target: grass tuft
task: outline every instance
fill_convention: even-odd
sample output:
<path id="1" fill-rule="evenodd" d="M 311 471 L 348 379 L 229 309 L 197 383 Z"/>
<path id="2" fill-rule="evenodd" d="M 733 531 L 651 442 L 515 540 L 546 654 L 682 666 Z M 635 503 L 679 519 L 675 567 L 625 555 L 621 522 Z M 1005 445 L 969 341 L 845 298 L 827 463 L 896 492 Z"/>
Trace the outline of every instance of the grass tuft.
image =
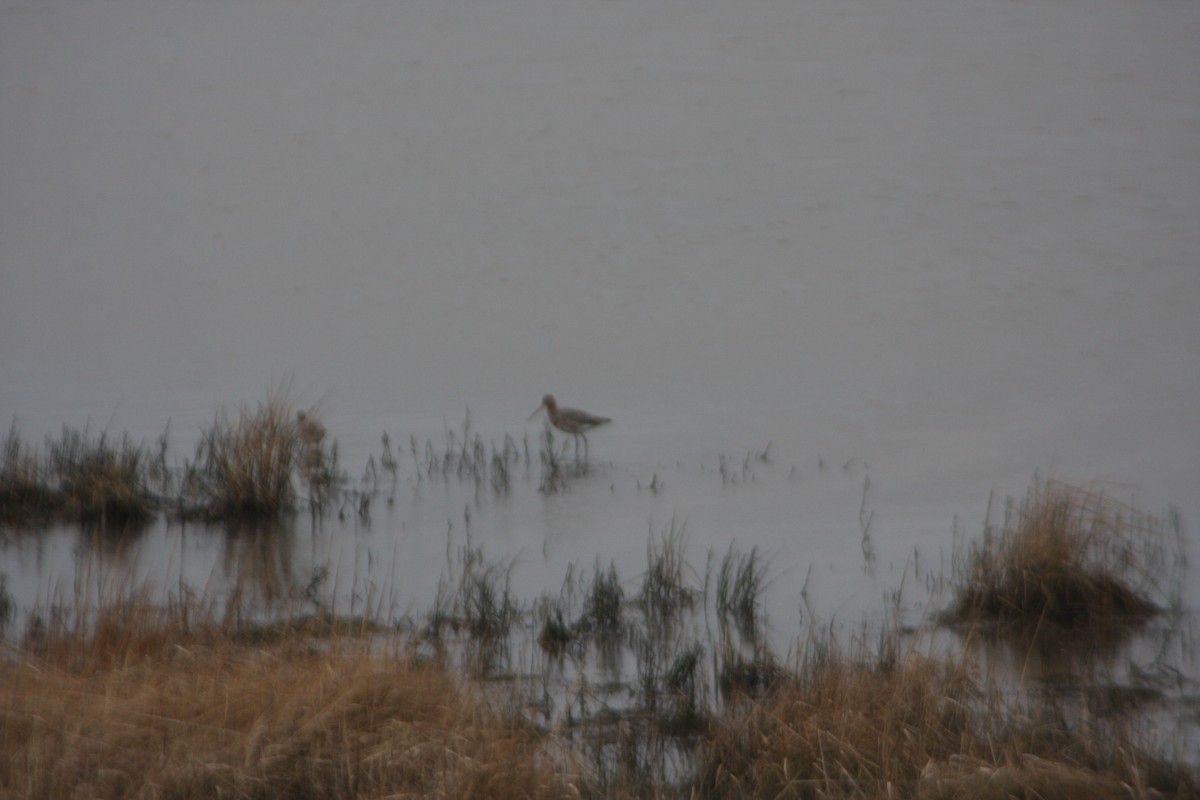
<path id="1" fill-rule="evenodd" d="M 585 599 L 583 612 L 578 624 L 581 629 L 600 638 L 613 638 L 618 636 L 624 631 L 624 591 L 621 586 L 615 564 L 611 562 L 607 570 L 601 570 L 598 558 L 589 591 Z"/>
<path id="2" fill-rule="evenodd" d="M 312 467 L 310 450 L 320 445 L 303 437 L 293 418 L 291 407 L 282 391 L 277 391 L 253 408 L 243 407 L 234 420 L 221 411 L 211 427 L 202 433 L 194 464 L 189 465 L 184 491 L 190 501 L 189 508 L 199 516 L 226 519 L 256 519 L 277 518 L 294 509 L 295 501 L 293 474 L 298 466 Z"/>
<path id="3" fill-rule="evenodd" d="M 949 622 L 1036 625 L 1046 623 L 1073 628 L 1095 627 L 1117 622 L 1136 622 L 1152 616 L 1159 610 L 1146 594 L 1155 586 L 1155 573 L 1162 562 L 1165 540 L 1163 523 L 1097 492 L 1055 481 L 1034 485 L 1019 508 L 1010 506 L 1003 526 L 998 532 L 988 525 L 982 543 L 972 546 L 956 577 L 956 600 L 946 616 Z"/>
<path id="4" fill-rule="evenodd" d="M 444 628 L 456 632 L 463 631 L 472 639 L 486 644 L 499 642 L 505 639 L 520 616 L 521 610 L 511 591 L 511 574 L 514 562 L 487 562 L 480 547 L 465 546 L 460 549 L 456 575 L 452 579 L 445 575 L 439 582 L 438 598 L 428 616 L 427 633 L 434 639 L 440 638 Z"/>
<path id="5" fill-rule="evenodd" d="M 756 632 L 760 605 L 760 596 L 765 586 L 767 565 L 758 555 L 756 546 L 748 555 L 736 554 L 732 542 L 719 567 L 716 588 L 715 608 L 720 616 L 732 618 L 739 629 L 750 637 Z"/>
<path id="6" fill-rule="evenodd" d="M 657 624 L 670 623 L 683 611 L 691 609 L 695 604 L 699 592 L 686 584 L 685 571 L 687 567 L 684 557 L 687 539 L 684 527 L 672 519 L 669 528 L 661 534 L 657 547 L 652 537 L 647 543 L 647 568 L 637 602 L 648 619 Z"/>

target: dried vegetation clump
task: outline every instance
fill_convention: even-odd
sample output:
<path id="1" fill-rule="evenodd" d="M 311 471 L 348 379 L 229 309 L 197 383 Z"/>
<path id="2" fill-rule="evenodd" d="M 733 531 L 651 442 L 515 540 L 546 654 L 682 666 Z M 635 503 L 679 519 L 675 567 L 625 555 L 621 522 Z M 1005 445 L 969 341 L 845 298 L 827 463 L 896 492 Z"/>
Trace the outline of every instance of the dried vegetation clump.
<path id="1" fill-rule="evenodd" d="M 1019 508 L 1009 507 L 1003 527 L 999 531 L 988 525 L 982 543 L 972 547 L 956 574 L 956 599 L 947 616 L 951 623 L 1050 624 L 1073 628 L 1102 626 L 1109 623 L 1142 621 L 1159 610 L 1149 596 L 1157 590 L 1157 579 L 1167 567 L 1167 531 L 1164 522 L 1120 503 L 1101 493 L 1055 481 L 1034 485 Z"/>
<path id="2" fill-rule="evenodd" d="M 301 418 L 298 425 L 286 400 L 277 394 L 254 408 L 242 407 L 235 421 L 222 413 L 203 434 L 199 443 L 194 464 L 190 465 L 183 488 L 184 505 L 198 515 L 220 518 L 266 518 L 278 516 L 294 506 L 293 474 L 301 460 L 301 449 L 308 443 L 301 433 L 301 426 L 314 420 Z"/>

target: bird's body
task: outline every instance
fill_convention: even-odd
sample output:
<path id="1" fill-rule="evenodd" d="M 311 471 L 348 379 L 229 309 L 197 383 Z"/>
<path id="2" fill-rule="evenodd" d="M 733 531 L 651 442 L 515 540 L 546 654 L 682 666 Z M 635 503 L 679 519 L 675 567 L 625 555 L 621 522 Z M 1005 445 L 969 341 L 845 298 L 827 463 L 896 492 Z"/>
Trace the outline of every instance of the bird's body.
<path id="1" fill-rule="evenodd" d="M 611 418 L 601 417 L 579 409 L 558 407 L 557 403 L 553 395 L 548 394 L 543 397 L 541 405 L 530 415 L 530 419 L 545 407 L 550 422 L 554 427 L 576 438 L 576 455 L 578 459 L 578 439 L 583 438 L 585 449 L 585 462 L 587 457 L 587 441 L 586 432 L 596 427 L 611 422 Z"/>

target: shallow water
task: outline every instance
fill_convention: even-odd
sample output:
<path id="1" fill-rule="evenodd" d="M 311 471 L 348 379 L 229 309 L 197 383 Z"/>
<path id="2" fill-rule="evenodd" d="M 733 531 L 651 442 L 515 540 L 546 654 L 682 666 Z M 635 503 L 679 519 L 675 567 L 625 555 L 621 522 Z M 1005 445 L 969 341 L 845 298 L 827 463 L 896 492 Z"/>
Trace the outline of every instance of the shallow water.
<path id="1" fill-rule="evenodd" d="M 513 559 L 514 591 L 526 599 L 558 590 L 568 566 L 612 562 L 631 584 L 645 568 L 647 542 L 673 526 L 686 530 L 688 559 L 701 581 L 709 554 L 756 548 L 772 557 L 766 612 L 776 641 L 788 642 L 814 620 L 858 625 L 898 589 L 909 622 L 927 611 L 926 577 L 946 572 L 955 529 L 977 536 L 990 499 L 1022 494 L 1035 474 L 1100 485 L 1149 512 L 1176 505 L 1194 535 L 1200 477 L 1200 274 L 1197 7 L 1186 3 L 1074 0 L 1033 5 L 982 0 L 675 2 L 288 2 L 172 4 L 125 0 L 105 6 L 12 2 L 0 33 L 0 408 L 32 442 L 66 424 L 153 440 L 167 427 L 182 458 L 219 407 L 257 401 L 284 382 L 298 406 L 315 405 L 356 477 L 381 437 L 441 445 L 467 414 L 486 442 L 530 438 L 535 462 L 503 498 L 456 481 L 429 483 L 408 459 L 392 505 L 375 504 L 369 526 L 331 523 L 270 536 L 161 525 L 119 544 L 67 529 L 6 536 L 0 569 L 22 609 L 70 596 L 82 575 L 119 575 L 218 592 L 244 569 L 260 570 L 265 594 L 302 589 L 324 563 L 335 602 L 382 595 L 399 615 L 428 607 L 449 556 L 469 540 L 493 559 Z M 558 494 L 536 492 L 539 422 L 525 419 L 546 391 L 616 422 L 591 436 L 592 469 Z M 1185 580 L 1185 604 L 1194 621 L 1200 582 Z"/>

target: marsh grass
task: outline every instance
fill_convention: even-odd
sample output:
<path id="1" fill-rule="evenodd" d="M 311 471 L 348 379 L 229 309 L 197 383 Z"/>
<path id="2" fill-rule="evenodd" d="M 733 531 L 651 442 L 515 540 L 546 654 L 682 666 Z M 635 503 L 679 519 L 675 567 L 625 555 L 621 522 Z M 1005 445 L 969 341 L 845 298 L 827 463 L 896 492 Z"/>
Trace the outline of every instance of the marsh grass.
<path id="1" fill-rule="evenodd" d="M 457 431 L 449 428 L 445 429 L 443 445 L 439 446 L 427 439 L 422 447 L 415 436 L 410 436 L 410 452 L 416 471 L 416 481 L 447 482 L 452 480 L 473 483 L 478 494 L 489 484 L 495 496 L 504 496 L 511 490 L 513 470 L 521 463 L 521 452 L 511 435 L 506 434 L 499 446 L 494 442 L 486 442 L 482 435 L 472 429 L 470 409 L 466 408 L 461 428 Z M 388 436 L 384 433 L 383 466 L 393 475 L 393 491 L 396 483 L 401 448 L 397 448 L 394 455 L 390 452 Z M 528 443 L 524 458 L 528 461 Z"/>
<path id="2" fill-rule="evenodd" d="M 566 488 L 567 483 L 567 469 L 563 453 L 565 449 L 565 440 L 560 444 L 554 436 L 551 426 L 547 421 L 539 438 L 539 458 L 541 469 L 539 488 L 543 493 L 550 494 Z"/>
<path id="3" fill-rule="evenodd" d="M 340 463 L 338 442 L 334 440 L 331 444 L 300 442 L 299 476 L 301 483 L 307 491 L 307 503 L 310 514 L 314 519 L 322 517 L 338 500 L 344 493 L 349 481 Z"/>
<path id="4" fill-rule="evenodd" d="M 1070 628 L 1093 627 L 1143 621 L 1159 611 L 1149 595 L 1162 593 L 1158 579 L 1170 571 L 1168 530 L 1165 521 L 1142 513 L 1099 492 L 1055 481 L 1034 484 L 1019 507 L 1009 503 L 1002 528 L 987 525 L 982 542 L 972 545 L 964 558 L 957 559 L 954 583 L 955 599 L 945 618 L 951 622 L 1033 626 L 1048 624 Z"/>
<path id="5" fill-rule="evenodd" d="M 731 699 L 740 696 L 755 698 L 761 698 L 769 694 L 788 674 L 769 648 L 760 644 L 752 649 L 750 654 L 746 654 L 736 647 L 726 646 L 719 651 L 719 659 L 716 667 L 717 687 L 725 698 Z"/>
<path id="6" fill-rule="evenodd" d="M 702 795 L 735 798 L 879 798 L 902 797 L 955 798 L 1191 797 L 1200 787 L 1193 772 L 1154 755 L 1139 745 L 1139 731 L 1123 722 L 1094 717 L 1084 723 L 1069 721 L 1049 706 L 1019 706 L 977 680 L 973 666 L 965 660 L 927 657 L 903 648 L 897 660 L 856 644 L 847 649 L 828 640 L 810 641 L 796 662 L 761 699 L 730 702 L 712 721 L 700 786 Z"/>
<path id="7" fill-rule="evenodd" d="M 1 662 L 0 794 L 7 797 L 342 798 L 397 796 L 551 798 L 575 796 L 558 765 L 553 742 L 532 727 L 487 705 L 476 687 L 457 679 L 439 662 L 414 658 L 399 642 L 359 637 L 328 624 L 254 636 L 214 618 L 205 608 L 154 609 L 132 598 L 93 618 L 87 629 L 47 631 L 37 645 Z"/>
<path id="8" fill-rule="evenodd" d="M 7 576 L 0 572 L 0 637 L 6 633 L 16 614 L 17 605 L 14 597 L 8 589 L 7 582 Z"/>
<path id="9" fill-rule="evenodd" d="M 293 544 L 268 526 L 255 530 L 252 545 L 267 554 L 258 573 L 245 572 L 222 603 L 189 596 L 155 604 L 148 589 L 126 590 L 118 581 L 92 596 L 35 611 L 20 642 L 0 665 L 0 797 L 705 797 L 1196 797 L 1200 790 L 1194 770 L 1162 756 L 1139 725 L 1138 711 L 1168 694 L 1136 686 L 1089 686 L 1071 695 L 1027 693 L 1020 702 L 981 679 L 968 651 L 951 658 L 919 654 L 910 639 L 886 629 L 868 647 L 865 636 L 846 646 L 814 629 L 783 661 L 761 640 L 761 595 L 770 581 L 759 551 L 710 556 L 701 591 L 687 560 L 684 524 L 648 536 L 646 571 L 630 601 L 612 563 L 579 578 L 571 570 L 561 595 L 526 609 L 511 592 L 512 561 L 490 561 L 471 542 L 470 506 L 465 510 L 466 545 L 452 552 L 425 625 L 383 623 L 379 605 L 364 601 L 365 617 L 337 618 L 324 596 L 330 567 L 317 564 L 307 587 L 295 586 L 291 572 L 270 565 Z M 150 503 L 173 494 L 176 507 L 198 516 L 267 519 L 274 526 L 296 505 L 295 486 L 307 486 L 314 514 L 336 506 L 369 521 L 369 502 L 389 480 L 394 495 L 402 452 L 387 440 L 355 491 L 346 491 L 335 444 L 303 431 L 285 396 L 274 392 L 265 403 L 217 419 L 182 472 L 167 467 L 165 433 L 155 454 L 120 439 L 67 430 L 36 454 L 11 431 L 4 442 L 0 494 L 5 510 L 115 522 L 126 490 Z M 956 564 L 954 619 L 1086 626 L 1150 615 L 1172 565 L 1171 526 L 1094 492 L 1051 482 L 1037 487 Z M 466 481 L 504 493 L 522 456 L 515 440 L 489 448 L 470 428 L 470 415 L 440 448 L 410 440 L 417 480 Z M 507 674 L 514 648 L 540 644 L 563 675 L 573 669 L 577 707 L 556 715 L 549 676 L 539 685 Z M 542 492 L 563 490 L 571 473 L 548 426 L 542 442 Z M 607 661 L 606 686 L 591 685 L 587 662 L 593 652 Z M 15 613 L 0 575 L 0 618 Z M 718 630 L 697 632 L 700 614 L 707 626 L 714 608 Z M 737 481 L 754 480 L 748 458 Z M 288 604 L 316 610 L 290 618 Z"/>
<path id="10" fill-rule="evenodd" d="M 595 644 L 601 650 L 609 650 L 622 643 L 626 628 L 624 605 L 625 596 L 614 562 L 606 569 L 601 567 L 598 557 L 589 579 L 575 569 L 574 564 L 568 565 L 567 575 L 558 597 L 543 597 L 537 611 L 539 629 L 538 642 L 542 649 L 554 656 L 570 655 L 579 659 L 589 644 Z M 582 608 L 576 616 L 575 607 L 582 596 Z"/>
<path id="11" fill-rule="evenodd" d="M 1194 770 L 1156 754 L 1132 714 L 1065 714 L 1061 702 L 1016 701 L 984 681 L 967 655 L 936 657 L 917 652 L 914 639 L 889 630 L 842 645 L 831 632 L 813 630 L 783 663 L 766 648 L 712 653 L 687 625 L 624 624 L 636 672 L 627 686 L 579 688 L 565 719 L 553 712 L 554 690 L 533 681 L 501 680 L 470 652 L 490 653 L 522 634 L 525 611 L 508 590 L 511 563 L 486 561 L 479 549 L 467 545 L 448 568 L 435 613 L 440 625 L 435 648 L 411 626 L 384 621 L 375 609 L 360 617 L 338 617 L 329 612 L 272 618 L 261 613 L 262 599 L 239 591 L 220 602 L 190 594 L 154 604 L 150 588 L 128 589 L 119 579 L 40 615 L 0 668 L 0 797 L 210 797 L 711 797 L 715 798 L 1194 797 L 1200 789 Z M 578 637 L 586 612 L 571 624 L 576 603 L 621 607 L 616 569 L 597 566 L 590 579 L 569 574 L 562 597 L 545 607 L 556 626 Z M 682 565 L 682 541 L 659 545 Z"/>
<path id="12" fill-rule="evenodd" d="M 688 585 L 687 573 L 688 569 L 684 554 L 687 542 L 685 526 L 673 518 L 667 528 L 659 535 L 657 545 L 653 533 L 647 542 L 647 568 L 636 603 L 652 624 L 668 624 L 677 618 L 680 613 L 694 607 L 701 593 Z"/>
<path id="13" fill-rule="evenodd" d="M 48 518 L 58 512 L 64 503 L 61 494 L 51 487 L 49 477 L 41 460 L 18 436 L 15 421 L 5 437 L 2 449 L 3 462 L 0 466 L 0 508 L 5 519 L 39 520 Z"/>
<path id="14" fill-rule="evenodd" d="M 538 638 L 538 644 L 549 653 L 556 656 L 562 655 L 579 641 L 576 632 L 576 627 L 569 623 L 561 606 L 552 602 L 542 607 L 542 621 Z"/>
<path id="15" fill-rule="evenodd" d="M 303 450 L 308 447 L 294 422 L 291 406 L 283 392 L 276 390 L 265 400 L 254 407 L 242 406 L 235 419 L 222 410 L 211 426 L 202 432 L 194 462 L 189 465 L 184 492 L 189 501 L 188 511 L 199 516 L 228 519 L 278 517 L 295 508 L 294 473 L 302 463 Z"/>
<path id="16" fill-rule="evenodd" d="M 511 591 L 512 561 L 489 562 L 484 556 L 481 548 L 469 544 L 459 548 L 457 562 L 448 566 L 448 571 L 439 581 L 438 595 L 434 608 L 428 613 L 426 630 L 431 639 L 440 639 L 445 632 L 464 633 L 472 639 L 485 643 L 495 643 L 505 639 L 521 615 L 521 608 Z"/>
<path id="17" fill-rule="evenodd" d="M 601 570 L 598 557 L 592 579 L 585 601 L 578 627 L 587 633 L 602 639 L 613 639 L 620 636 L 625 628 L 624 608 L 625 596 L 616 568 L 615 563 L 611 562 L 606 570 Z"/>
<path id="18" fill-rule="evenodd" d="M 167 429 L 153 450 L 128 439 L 64 427 L 57 438 L 48 437 L 42 450 L 36 452 L 21 440 L 14 425 L 3 441 L 0 468 L 0 518 L 17 523 L 64 520 L 109 527 L 141 526 L 151 521 L 161 509 L 186 519 L 224 520 L 277 519 L 296 509 L 296 483 L 306 486 L 314 513 L 323 513 L 346 483 L 337 462 L 337 445 L 324 443 L 324 427 L 313 417 L 300 413 L 294 418 L 284 387 L 254 407 L 243 406 L 235 417 L 221 410 L 210 427 L 203 429 L 193 457 L 177 469 L 169 464 Z"/>
<path id="19" fill-rule="evenodd" d="M 314 524 L 330 514 L 369 526 L 373 502 L 383 493 L 392 506 L 400 479 L 402 450 L 384 432 L 379 457 L 371 454 L 361 479 L 355 484 L 340 464 L 338 440 L 328 438 L 315 408 L 294 410 L 287 383 L 270 390 L 265 401 L 240 407 L 234 415 L 221 408 L 210 425 L 202 429 L 194 454 L 177 465 L 170 462 L 169 426 L 153 449 L 103 432 L 97 436 L 65 426 L 58 438 L 48 437 L 42 450 L 31 448 L 18 435 L 15 420 L 0 446 L 0 520 L 25 525 L 63 521 L 114 526 L 142 525 L 161 512 L 186 520 L 223 521 L 280 519 L 298 510 L 301 490 Z M 421 450 L 415 437 L 409 437 L 416 480 L 473 482 L 477 493 L 489 485 L 496 497 L 510 493 L 515 469 L 523 462 L 529 470 L 529 441 L 523 451 L 510 435 L 490 444 L 472 429 L 468 408 L 460 431 L 447 429 L 441 447 L 428 440 Z M 565 487 L 568 475 L 551 434 L 547 432 L 544 492 Z"/>
<path id="20" fill-rule="evenodd" d="M 0 468 L 0 515 L 9 520 L 20 521 L 63 519 L 89 524 L 118 527 L 143 525 L 153 518 L 157 505 L 148 485 L 151 456 L 145 448 L 135 444 L 126 436 L 114 440 L 104 433 L 98 435 L 64 426 L 58 438 L 47 437 L 44 452 L 35 452 L 20 440 L 13 424 L 3 443 L 3 464 Z"/>
<path id="21" fill-rule="evenodd" d="M 674 636 L 666 638 L 661 630 L 632 631 L 630 644 L 636 660 L 636 677 L 630 688 L 633 704 L 615 708 L 607 705 L 578 721 L 567 731 L 575 740 L 591 770 L 584 787 L 603 797 L 659 797 L 686 796 L 693 781 L 695 755 L 708 719 L 702 645 Z"/>
<path id="22" fill-rule="evenodd" d="M 733 620 L 742 634 L 752 639 L 757 631 L 759 614 L 761 606 L 760 597 L 766 587 L 767 563 L 759 557 L 757 547 L 752 548 L 749 554 L 742 554 L 735 551 L 732 542 L 718 569 L 715 597 L 715 607 L 718 614 Z"/>
<path id="23" fill-rule="evenodd" d="M 673 737 L 690 737 L 700 735 L 707 726 L 709 713 L 706 691 L 708 678 L 704 670 L 704 647 L 698 643 L 693 643 L 677 653 L 663 677 L 663 685 L 668 704 L 655 716 L 661 732 Z"/>

